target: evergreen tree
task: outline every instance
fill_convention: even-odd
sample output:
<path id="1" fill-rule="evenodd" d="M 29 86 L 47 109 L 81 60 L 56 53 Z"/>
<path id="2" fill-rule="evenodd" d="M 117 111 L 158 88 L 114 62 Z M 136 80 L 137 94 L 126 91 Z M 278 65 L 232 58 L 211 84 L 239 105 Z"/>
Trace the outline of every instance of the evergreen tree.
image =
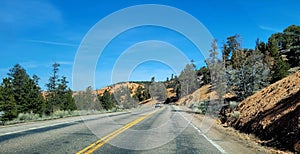
<path id="1" fill-rule="evenodd" d="M 152 82 L 149 88 L 149 91 L 152 98 L 159 101 L 165 101 L 167 98 L 167 92 L 166 88 L 164 84 L 160 82 Z"/>
<path id="2" fill-rule="evenodd" d="M 281 42 L 283 47 L 281 50 L 281 54 L 286 56 L 291 67 L 295 67 L 300 66 L 300 26 L 292 25 L 284 29 L 282 36 L 283 35 L 284 40 Z M 280 43 L 280 40 L 279 41 Z"/>
<path id="3" fill-rule="evenodd" d="M 240 35 L 238 34 L 236 35 L 227 37 L 226 45 L 225 43 L 223 47 L 222 54 L 223 60 L 225 64 L 225 68 L 226 67 L 231 65 L 233 61 L 232 60 L 232 56 L 236 54 L 235 52 L 239 50 L 240 50 L 240 42 L 238 40 L 240 39 Z"/>
<path id="4" fill-rule="evenodd" d="M 17 64 L 15 65 L 14 65 L 12 69 L 10 69 L 8 74 L 9 78 L 10 81 L 12 85 L 14 98 L 17 104 L 17 113 L 25 113 L 29 111 L 30 110 L 28 107 L 30 103 L 31 99 L 28 95 L 29 95 L 28 90 L 26 86 L 30 81 L 29 82 L 30 78 L 28 74 L 27 74 L 25 69 L 20 66 L 22 65 Z"/>
<path id="5" fill-rule="evenodd" d="M 44 113 L 45 107 L 45 101 L 42 95 L 42 93 L 41 89 L 38 85 L 38 80 L 39 80 L 38 76 L 34 75 L 33 75 L 32 79 L 29 79 L 25 86 L 27 87 L 26 89 L 26 93 L 28 93 L 28 98 L 30 101 L 30 102 L 27 107 L 30 111 L 30 112 L 42 115 Z"/>
<path id="6" fill-rule="evenodd" d="M 75 99 L 73 97 L 73 92 L 72 90 L 68 88 L 68 89 L 64 94 L 65 99 L 64 103 L 63 110 L 67 110 L 72 111 L 77 109 L 76 102 L 75 104 Z"/>
<path id="7" fill-rule="evenodd" d="M 218 52 L 217 41 L 215 40 L 213 40 L 211 46 L 211 50 L 209 50 L 210 54 L 210 56 L 207 60 L 206 58 L 206 63 L 208 67 L 210 72 L 211 88 L 212 90 L 217 92 L 217 97 L 220 102 L 222 102 L 222 98 L 225 94 L 226 90 L 226 77 L 224 64 L 222 60 L 218 57 Z"/>
<path id="8" fill-rule="evenodd" d="M 198 70 L 197 71 L 197 76 L 199 76 L 201 81 L 200 82 L 200 86 L 202 86 L 210 83 L 211 82 L 210 77 L 210 73 L 208 68 L 204 66 L 202 67 Z"/>
<path id="9" fill-rule="evenodd" d="M 14 98 L 16 102 L 17 108 L 17 113 L 28 113 L 32 112 L 35 113 L 42 114 L 44 110 L 44 100 L 42 96 L 40 87 L 38 85 L 38 79 L 39 79 L 35 74 L 31 79 L 30 76 L 25 72 L 27 71 L 18 64 L 17 64 L 8 72 L 9 80 L 11 81 L 12 85 Z"/>
<path id="10" fill-rule="evenodd" d="M 145 95 L 145 91 L 146 89 L 139 85 L 137 88 L 137 89 L 134 96 L 132 97 L 136 97 L 134 98 L 140 102 L 145 100 L 149 98 Z"/>
<path id="11" fill-rule="evenodd" d="M 67 79 L 63 75 L 60 79 L 58 73 L 60 64 L 56 63 L 55 63 L 51 66 L 53 66 L 52 75 L 49 79 L 49 83 L 47 84 L 46 85 L 47 89 L 46 102 L 46 114 L 50 114 L 58 110 L 75 110 L 76 108 L 75 100 L 72 97 L 73 93 L 72 93 L 71 89 L 69 89 L 67 85 L 68 83 Z"/>
<path id="12" fill-rule="evenodd" d="M 87 87 L 85 91 L 79 92 L 74 97 L 77 107 L 80 110 L 98 110 L 98 111 L 102 110 L 102 108 L 98 98 L 96 94 L 93 93 L 93 89 L 90 85 L 89 87 Z"/>
<path id="13" fill-rule="evenodd" d="M 187 64 L 185 68 L 180 74 L 179 76 L 179 80 L 181 88 L 181 96 L 184 96 L 190 94 L 199 88 L 199 83 L 197 81 L 197 77 L 195 69 L 193 65 L 194 64 Z"/>
<path id="14" fill-rule="evenodd" d="M 61 103 L 59 104 L 58 104 L 60 109 L 65 110 L 75 110 L 76 108 L 75 100 L 73 99 L 72 94 L 73 94 L 72 90 L 68 88 L 67 84 L 68 84 L 66 77 L 62 76 L 62 78 L 58 80 L 59 82 L 57 87 L 57 91 L 58 101 Z"/>
<path id="15" fill-rule="evenodd" d="M 17 117 L 17 105 L 14 98 L 13 84 L 11 83 L 10 79 L 4 77 L 3 82 L 0 87 L 0 112 L 3 112 L 1 118 L 0 116 L 0 121 L 5 122 L 11 120 L 12 120 Z"/>
<path id="16" fill-rule="evenodd" d="M 47 89 L 46 102 L 46 108 L 45 110 L 46 114 L 50 114 L 57 110 L 59 110 L 59 106 L 60 106 L 59 102 L 58 91 L 58 73 L 60 64 L 56 63 L 55 63 L 51 66 L 53 67 L 52 72 L 52 76 L 50 76 L 49 81 L 50 82 L 46 84 Z"/>
<path id="17" fill-rule="evenodd" d="M 276 35 L 272 35 L 269 39 L 268 41 L 267 48 L 274 60 L 273 66 L 271 68 L 271 83 L 273 83 L 283 78 L 288 75 L 289 64 L 285 62 L 279 52 L 278 41 L 276 39 Z"/>
<path id="18" fill-rule="evenodd" d="M 269 70 L 267 64 L 264 63 L 263 59 L 263 55 L 258 52 L 254 52 L 249 56 L 246 59 L 239 68 L 235 68 L 229 67 L 226 71 L 228 79 L 228 84 L 231 89 L 230 89 L 237 97 L 239 101 L 243 100 L 254 93 L 255 92 L 267 86 L 269 83 L 268 79 L 269 75 Z"/>
<path id="19" fill-rule="evenodd" d="M 114 91 L 113 95 L 111 96 L 116 99 L 115 100 L 118 106 L 120 106 L 122 108 L 128 109 L 137 107 L 138 105 L 138 101 L 134 99 L 131 95 L 129 88 L 125 86 L 122 86 L 120 87 Z"/>
<path id="20" fill-rule="evenodd" d="M 99 94 L 98 98 L 100 102 L 103 109 L 108 110 L 109 110 L 115 107 L 115 102 L 113 94 L 112 94 L 108 91 L 106 89 L 101 97 Z"/>

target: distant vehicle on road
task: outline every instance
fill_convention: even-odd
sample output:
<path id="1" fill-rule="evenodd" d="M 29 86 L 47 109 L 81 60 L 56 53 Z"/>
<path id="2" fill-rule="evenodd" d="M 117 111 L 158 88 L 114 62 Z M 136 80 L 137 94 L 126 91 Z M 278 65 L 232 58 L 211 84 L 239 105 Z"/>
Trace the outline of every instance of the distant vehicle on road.
<path id="1" fill-rule="evenodd" d="M 156 103 L 155 106 L 155 108 L 159 108 L 162 107 L 162 103 Z"/>

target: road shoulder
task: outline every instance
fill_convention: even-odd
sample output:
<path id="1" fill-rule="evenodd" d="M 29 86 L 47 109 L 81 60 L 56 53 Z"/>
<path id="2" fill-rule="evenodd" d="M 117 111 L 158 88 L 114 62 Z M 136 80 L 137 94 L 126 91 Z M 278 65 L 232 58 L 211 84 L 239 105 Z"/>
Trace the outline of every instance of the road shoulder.
<path id="1" fill-rule="evenodd" d="M 222 147 L 226 152 L 227 153 L 236 153 L 242 151 L 243 151 L 243 154 L 251 154 L 255 153 L 259 154 L 264 153 L 286 153 L 284 152 L 265 147 L 261 146 L 256 138 L 252 135 L 245 134 L 241 133 L 234 129 L 230 127 L 224 127 L 218 123 L 216 119 L 211 119 L 209 120 L 214 121 L 214 122 L 207 132 L 204 132 L 206 136 L 214 142 Z M 203 115 L 199 114 L 194 114 L 190 109 L 185 106 L 179 106 L 180 109 L 187 112 L 184 112 L 186 116 L 188 115 L 194 117 L 192 121 L 193 125 L 194 125 L 198 128 L 201 128 L 207 120 L 203 119 L 208 118 Z"/>

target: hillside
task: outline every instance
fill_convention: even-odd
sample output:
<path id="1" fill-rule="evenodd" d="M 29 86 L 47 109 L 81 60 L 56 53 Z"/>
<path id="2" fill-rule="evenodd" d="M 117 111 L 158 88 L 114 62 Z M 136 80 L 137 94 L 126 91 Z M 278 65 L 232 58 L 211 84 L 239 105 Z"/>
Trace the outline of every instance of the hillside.
<path id="1" fill-rule="evenodd" d="M 216 92 L 212 91 L 211 90 L 211 85 L 205 85 L 195 91 L 191 94 L 183 97 L 178 100 L 177 104 L 182 104 L 186 105 L 197 102 L 204 101 L 216 98 Z M 229 93 L 227 93 L 224 98 L 230 98 L 234 97 L 234 95 Z"/>
<path id="2" fill-rule="evenodd" d="M 229 121 L 233 127 L 241 131 L 242 132 L 254 134 L 262 140 L 264 146 L 265 145 L 279 148 L 280 149 L 295 151 L 300 152 L 300 70 L 298 72 L 283 79 L 265 88 L 251 96 L 246 99 L 239 104 L 236 110 L 240 113 L 238 119 Z"/>
<path id="3" fill-rule="evenodd" d="M 118 89 L 122 87 L 128 87 L 128 88 L 131 92 L 131 96 L 135 95 L 139 86 L 142 86 L 140 87 L 144 88 L 144 85 L 140 83 L 126 82 L 121 82 L 123 83 L 118 83 L 111 86 L 107 86 L 98 90 L 96 90 L 96 94 L 98 95 L 102 95 L 106 90 L 110 92 L 111 93 L 113 93 Z"/>

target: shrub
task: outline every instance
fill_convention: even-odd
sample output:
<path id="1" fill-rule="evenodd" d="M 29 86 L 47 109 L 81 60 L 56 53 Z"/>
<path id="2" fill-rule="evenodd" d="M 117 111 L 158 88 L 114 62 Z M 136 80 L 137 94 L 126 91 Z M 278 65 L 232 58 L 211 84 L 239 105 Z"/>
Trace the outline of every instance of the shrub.
<path id="1" fill-rule="evenodd" d="M 16 121 L 21 121 L 19 122 L 24 121 L 28 121 L 39 120 L 40 119 L 40 115 L 38 114 L 31 113 L 27 113 L 23 114 L 25 113 L 20 113 L 16 119 Z"/>

